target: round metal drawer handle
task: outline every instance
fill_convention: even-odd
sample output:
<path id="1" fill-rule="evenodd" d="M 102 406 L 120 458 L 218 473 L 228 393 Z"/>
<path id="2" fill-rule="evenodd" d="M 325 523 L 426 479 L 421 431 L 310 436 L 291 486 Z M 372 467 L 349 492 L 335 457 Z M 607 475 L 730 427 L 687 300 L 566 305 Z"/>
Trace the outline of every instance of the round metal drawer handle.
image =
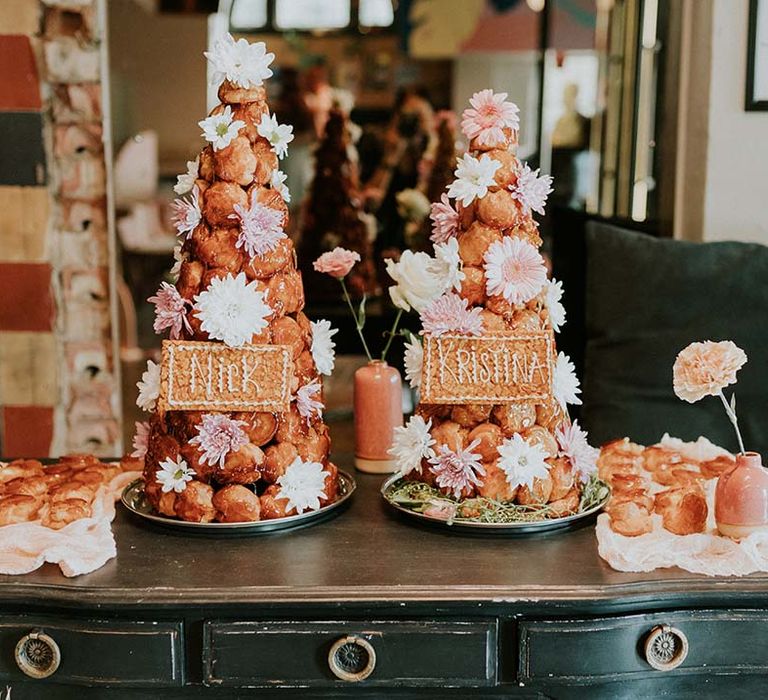
<path id="1" fill-rule="evenodd" d="M 341 638 L 334 643 L 329 651 L 328 660 L 330 669 L 335 676 L 341 680 L 349 682 L 360 682 L 369 677 L 374 671 L 376 663 L 376 653 L 374 647 L 365 639 L 358 636 L 352 635 Z"/>
<path id="2" fill-rule="evenodd" d="M 686 635 L 679 629 L 666 625 L 658 625 L 651 630 L 646 640 L 644 649 L 646 660 L 651 667 L 660 671 L 669 671 L 675 669 L 683 663 L 688 655 L 689 645 Z"/>
<path id="3" fill-rule="evenodd" d="M 15 650 L 15 658 L 18 668 L 27 676 L 38 679 L 49 677 L 59 668 L 61 657 L 60 650 L 57 644 L 51 637 L 40 631 L 35 630 L 25 635 L 17 644 Z"/>

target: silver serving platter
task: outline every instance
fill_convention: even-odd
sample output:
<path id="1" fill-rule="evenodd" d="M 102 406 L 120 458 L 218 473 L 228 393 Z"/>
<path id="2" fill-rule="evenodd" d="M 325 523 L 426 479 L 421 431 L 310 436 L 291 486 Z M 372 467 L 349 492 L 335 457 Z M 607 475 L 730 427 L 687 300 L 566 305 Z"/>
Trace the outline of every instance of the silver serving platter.
<path id="1" fill-rule="evenodd" d="M 585 511 L 560 518 L 546 519 L 534 522 L 504 523 L 488 523 L 457 519 L 451 521 L 441 518 L 420 513 L 391 500 L 388 496 L 388 492 L 393 485 L 400 481 L 401 477 L 396 474 L 387 479 L 382 485 L 380 489 L 381 494 L 387 504 L 400 513 L 423 524 L 445 528 L 455 531 L 470 532 L 475 534 L 498 535 L 529 535 L 546 533 L 554 531 L 572 529 L 583 526 L 588 519 L 596 515 L 605 505 L 610 497 L 610 493 L 597 505 Z"/>
<path id="2" fill-rule="evenodd" d="M 155 511 L 144 494 L 142 479 L 138 479 L 127 486 L 122 493 L 121 500 L 124 506 L 133 514 L 154 524 L 167 528 L 183 531 L 187 534 L 214 536 L 236 536 L 257 535 L 306 527 L 322 522 L 337 513 L 353 494 L 356 488 L 356 483 L 353 477 L 345 471 L 338 470 L 340 496 L 336 501 L 318 510 L 281 518 L 251 522 L 225 523 L 204 523 L 184 521 L 159 514 Z"/>

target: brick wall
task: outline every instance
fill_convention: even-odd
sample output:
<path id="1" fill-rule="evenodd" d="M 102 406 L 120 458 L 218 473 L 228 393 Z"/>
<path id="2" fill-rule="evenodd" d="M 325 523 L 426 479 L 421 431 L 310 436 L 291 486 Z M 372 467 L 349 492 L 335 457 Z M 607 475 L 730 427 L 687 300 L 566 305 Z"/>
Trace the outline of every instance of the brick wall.
<path id="1" fill-rule="evenodd" d="M 0 454 L 38 456 L 76 451 L 116 454 L 120 447 L 118 385 L 115 348 L 112 279 L 115 257 L 111 249 L 110 150 L 101 79 L 107 62 L 102 37 L 104 0 L 69 2 L 65 0 L 1 0 L 0 11 L 0 207 Z"/>

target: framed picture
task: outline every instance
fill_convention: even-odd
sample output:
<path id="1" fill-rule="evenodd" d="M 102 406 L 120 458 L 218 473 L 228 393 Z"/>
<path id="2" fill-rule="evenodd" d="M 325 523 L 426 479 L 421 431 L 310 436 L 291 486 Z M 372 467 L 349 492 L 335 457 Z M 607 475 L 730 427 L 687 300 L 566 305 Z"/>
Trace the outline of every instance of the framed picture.
<path id="1" fill-rule="evenodd" d="M 746 111 L 768 111 L 768 0 L 750 0 L 749 11 L 748 38 L 747 73 L 745 107 Z"/>

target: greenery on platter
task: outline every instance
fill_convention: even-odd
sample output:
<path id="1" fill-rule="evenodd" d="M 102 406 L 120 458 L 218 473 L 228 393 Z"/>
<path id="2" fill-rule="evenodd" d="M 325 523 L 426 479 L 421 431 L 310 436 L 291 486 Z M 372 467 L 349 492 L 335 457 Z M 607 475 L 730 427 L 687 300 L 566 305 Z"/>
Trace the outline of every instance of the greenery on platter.
<path id="1" fill-rule="evenodd" d="M 416 512 L 445 519 L 449 524 L 453 522 L 467 522 L 497 524 L 532 523 L 558 518 L 549 504 L 523 505 L 481 497 L 468 498 L 460 501 L 446 495 L 433 486 L 422 482 L 399 479 L 388 487 L 384 495 L 389 502 Z M 610 492 L 609 487 L 594 474 L 583 487 L 578 509 L 575 514 L 587 512 L 605 503 Z"/>

